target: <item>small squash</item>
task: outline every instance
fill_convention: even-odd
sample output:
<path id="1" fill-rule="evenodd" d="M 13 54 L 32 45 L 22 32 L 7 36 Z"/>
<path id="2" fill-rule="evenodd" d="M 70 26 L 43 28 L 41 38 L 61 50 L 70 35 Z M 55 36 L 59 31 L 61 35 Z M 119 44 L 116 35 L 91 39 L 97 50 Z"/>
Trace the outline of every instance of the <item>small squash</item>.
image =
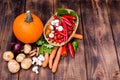
<path id="1" fill-rule="evenodd" d="M 16 17 L 16 18 L 13 23 L 13 32 L 16 38 L 22 42 L 25 43 L 33 43 L 37 41 L 41 36 L 43 31 L 43 24 L 41 20 L 38 18 L 40 17 L 38 17 L 34 14 L 30 13 L 30 11 L 25 12 L 27 13 L 23 13 Z"/>

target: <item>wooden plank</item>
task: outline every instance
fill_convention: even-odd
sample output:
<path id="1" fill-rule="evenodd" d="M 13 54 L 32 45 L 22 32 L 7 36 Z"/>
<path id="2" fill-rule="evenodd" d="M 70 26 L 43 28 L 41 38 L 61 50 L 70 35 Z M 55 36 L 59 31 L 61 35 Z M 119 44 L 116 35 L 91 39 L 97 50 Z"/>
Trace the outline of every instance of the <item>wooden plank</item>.
<path id="1" fill-rule="evenodd" d="M 53 6 L 53 2 L 50 0 L 26 0 L 26 10 L 30 10 L 30 11 L 38 16 L 43 22 L 45 25 L 46 22 L 50 17 L 52 13 Z M 34 74 L 36 73 L 32 72 L 31 68 L 30 70 L 21 70 L 19 77 L 19 80 L 53 80 L 53 75 L 51 74 L 51 70 L 47 68 L 39 67 L 39 74 Z"/>
<path id="2" fill-rule="evenodd" d="M 24 5 L 25 1 L 23 0 L 16 0 L 18 1 L 12 0 L 0 0 L 0 66 L 1 64 L 0 71 L 0 80 L 17 80 L 18 78 L 18 73 L 16 74 L 11 74 L 8 70 L 7 66 L 7 62 L 4 61 L 2 57 L 4 51 L 9 50 L 10 46 L 8 45 L 9 43 L 12 39 L 13 34 L 12 33 L 12 25 L 13 21 L 17 15 L 24 11 Z"/>
<path id="3" fill-rule="evenodd" d="M 113 0 L 109 2 L 108 3 L 108 7 L 110 22 L 113 33 L 115 44 L 118 57 L 119 62 L 118 60 L 119 64 L 119 68 L 120 66 L 120 1 L 118 0 Z M 117 79 L 115 80 L 120 80 L 120 70 L 119 72 L 118 70 L 119 74 L 116 74 L 113 76 Z"/>
<path id="4" fill-rule="evenodd" d="M 116 0 L 109 2 L 108 7 L 109 10 L 108 11 L 109 11 L 110 24 L 111 23 L 111 26 L 113 31 L 114 39 L 115 39 L 115 44 L 117 49 L 118 57 L 119 57 L 119 62 L 120 62 L 120 35 L 119 35 L 120 34 L 120 26 L 119 25 L 120 25 L 120 18 L 119 17 L 120 16 L 120 1 L 115 1 Z M 120 63 L 119 64 L 120 64 Z"/>
<path id="5" fill-rule="evenodd" d="M 109 21 L 107 8 L 105 2 L 106 1 L 100 0 L 82 0 L 82 8 L 81 6 L 82 14 L 83 25 L 84 33 L 84 38 L 85 52 L 87 64 L 87 70 L 88 80 L 115 80 L 113 76 L 113 73 L 119 70 L 118 62 L 117 61 L 117 57 L 114 44 L 113 38 L 110 26 L 110 22 Z"/>
<path id="6" fill-rule="evenodd" d="M 85 62 L 84 51 L 83 40 L 78 40 L 79 44 L 78 50 L 77 51 L 75 55 L 75 59 L 72 59 L 69 53 L 68 56 L 63 58 L 61 58 L 58 68 L 58 69 L 54 76 L 55 79 L 53 80 L 86 80 L 86 69 Z M 54 12 L 56 12 L 58 8 L 69 8 L 75 10 L 77 12 L 80 19 L 79 26 L 77 32 L 77 33 L 81 33 L 82 35 L 82 27 L 81 23 L 80 8 L 80 0 L 54 0 Z"/>
<path id="7" fill-rule="evenodd" d="M 29 10 L 34 13 L 41 18 L 44 24 L 45 24 L 52 14 L 53 12 L 53 0 L 39 0 L 41 1 L 37 0 L 30 0 L 26 1 L 26 10 Z"/>

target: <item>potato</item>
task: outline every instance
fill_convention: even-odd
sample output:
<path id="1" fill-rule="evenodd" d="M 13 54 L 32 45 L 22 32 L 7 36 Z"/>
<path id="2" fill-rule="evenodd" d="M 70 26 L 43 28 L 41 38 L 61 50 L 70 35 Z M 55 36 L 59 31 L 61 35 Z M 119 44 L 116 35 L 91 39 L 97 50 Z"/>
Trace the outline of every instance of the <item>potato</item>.
<path id="1" fill-rule="evenodd" d="M 14 57 L 14 56 L 13 52 L 9 51 L 7 51 L 3 53 L 3 59 L 6 61 L 12 60 Z"/>
<path id="2" fill-rule="evenodd" d="M 25 58 L 21 63 L 21 67 L 24 69 L 29 69 L 31 67 L 32 63 L 32 59 L 30 58 Z"/>
<path id="3" fill-rule="evenodd" d="M 24 52 L 25 54 L 29 54 L 29 53 L 32 49 L 31 45 L 29 44 L 25 44 L 24 47 Z"/>
<path id="4" fill-rule="evenodd" d="M 10 60 L 8 63 L 8 70 L 12 73 L 16 73 L 20 70 L 20 66 L 18 62 L 17 61 L 13 59 L 14 60 Z"/>
<path id="5" fill-rule="evenodd" d="M 24 53 L 19 53 L 21 54 L 18 54 L 16 58 L 17 62 L 22 62 L 26 56 L 25 55 Z"/>

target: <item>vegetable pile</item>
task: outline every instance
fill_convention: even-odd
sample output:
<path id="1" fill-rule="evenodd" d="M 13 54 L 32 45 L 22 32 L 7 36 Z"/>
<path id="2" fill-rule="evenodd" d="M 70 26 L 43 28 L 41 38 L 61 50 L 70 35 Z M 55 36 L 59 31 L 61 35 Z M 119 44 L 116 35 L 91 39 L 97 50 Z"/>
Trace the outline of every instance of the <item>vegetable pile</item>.
<path id="1" fill-rule="evenodd" d="M 26 70 L 29 69 L 30 69 L 37 74 L 39 73 L 39 68 L 40 66 L 45 67 L 49 67 L 54 74 L 57 70 L 58 65 L 61 57 L 65 57 L 69 55 L 70 54 L 73 59 L 75 56 L 75 52 L 77 51 L 78 45 L 78 40 L 75 39 L 82 39 L 82 35 L 80 34 L 74 34 L 75 29 L 77 25 L 76 24 L 77 19 L 77 15 L 75 11 L 72 10 L 70 11 L 65 10 L 67 9 L 59 8 L 57 14 L 54 15 L 51 21 L 47 26 L 45 29 L 45 35 L 40 33 L 36 38 L 35 37 L 28 34 L 26 34 L 32 37 L 28 37 L 29 39 L 31 38 L 32 40 L 29 40 L 25 38 L 25 40 L 23 40 L 24 36 L 23 35 L 22 41 L 18 35 L 16 36 L 17 38 L 18 40 L 15 41 L 10 43 L 11 49 L 12 50 L 6 51 L 3 54 L 3 59 L 8 62 L 8 70 L 12 73 L 17 73 L 21 68 Z M 55 45 L 51 45 L 46 39 L 47 38 L 52 43 L 61 44 L 63 45 L 59 46 Z M 40 31 L 36 29 L 35 29 L 33 25 L 31 29 L 34 29 L 40 32 L 42 31 L 40 28 Z M 27 30 L 24 32 L 27 33 L 30 31 L 31 30 Z M 39 33 L 35 31 L 33 35 Z M 27 24 L 29 25 L 25 27 L 29 27 L 30 25 L 31 24 Z M 68 39 L 72 36 L 70 35 L 73 35 L 71 39 Z M 14 33 L 16 33 L 15 35 L 18 33 L 13 31 Z M 34 17 L 32 13 L 33 19 Z M 63 42 L 65 44 L 62 44 Z M 41 22 L 40 24 L 42 25 Z M 33 33 L 32 31 L 31 33 Z M 38 38 L 39 35 L 39 39 Z M 34 41 L 34 37 L 35 39 Z"/>
<path id="2" fill-rule="evenodd" d="M 46 23 L 44 31 L 44 37 L 46 38 L 47 42 L 55 46 L 57 46 L 55 45 L 60 46 L 65 44 L 69 41 L 70 41 L 77 28 L 79 20 L 76 12 L 72 10 L 67 9 L 59 8 L 57 13 L 54 14 L 53 17 L 51 17 L 49 21 Z"/>

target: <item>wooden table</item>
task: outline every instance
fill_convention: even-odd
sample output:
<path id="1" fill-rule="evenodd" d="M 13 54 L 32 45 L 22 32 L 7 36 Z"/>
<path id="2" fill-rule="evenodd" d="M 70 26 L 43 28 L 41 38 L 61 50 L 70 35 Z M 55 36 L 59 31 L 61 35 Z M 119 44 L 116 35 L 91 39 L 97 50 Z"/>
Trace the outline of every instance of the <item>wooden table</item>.
<path id="1" fill-rule="evenodd" d="M 0 0 L 0 80 L 120 80 L 120 71 L 119 73 L 120 65 L 120 0 Z M 69 57 L 61 58 L 57 71 L 54 75 L 49 68 L 43 68 L 41 67 L 39 68 L 40 74 L 37 75 L 30 70 L 24 70 L 22 69 L 18 72 L 20 73 L 12 74 L 8 71 L 7 64 L 2 58 L 3 52 L 10 49 L 10 46 L 8 46 L 9 43 L 15 39 L 15 38 L 12 31 L 12 24 L 15 18 L 15 17 L 24 12 L 27 10 L 29 10 L 41 18 L 44 24 L 46 23 L 46 22 L 54 12 L 56 12 L 58 8 L 69 8 L 74 10 L 77 11 L 80 20 L 79 25 L 77 32 L 83 34 L 83 40 L 78 40 L 79 44 L 79 46 L 76 54 L 75 55 L 75 59 L 72 59 L 70 55 L 67 56 Z"/>

